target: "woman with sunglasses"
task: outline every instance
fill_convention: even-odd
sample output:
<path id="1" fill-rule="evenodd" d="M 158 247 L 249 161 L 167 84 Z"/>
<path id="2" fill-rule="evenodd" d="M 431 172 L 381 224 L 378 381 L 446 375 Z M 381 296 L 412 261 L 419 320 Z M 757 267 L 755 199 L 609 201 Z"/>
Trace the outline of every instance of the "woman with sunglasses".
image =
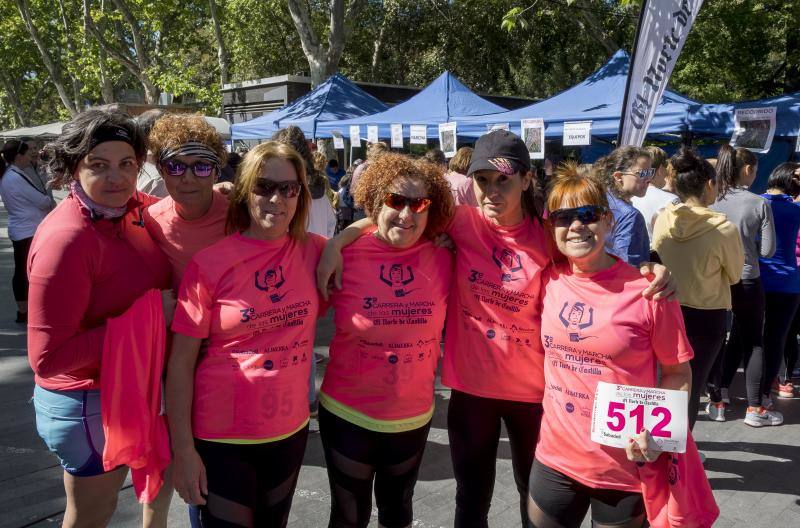
<path id="1" fill-rule="evenodd" d="M 614 220 L 612 235 L 607 239 L 608 249 L 626 262 L 635 266 L 650 259 L 650 243 L 645 218 L 631 203 L 632 197 L 645 197 L 650 180 L 655 176 L 655 170 L 651 168 L 651 159 L 649 153 L 644 149 L 632 146 L 624 146 L 616 149 L 608 155 L 595 162 L 595 171 L 607 188 L 607 197 Z"/>
<path id="2" fill-rule="evenodd" d="M 711 369 L 724 343 L 726 332 L 726 312 L 731 309 L 731 286 L 739 281 L 744 267 L 744 252 L 738 229 L 722 214 L 708 209 L 717 199 L 717 182 L 714 168 L 694 152 L 684 148 L 671 158 L 670 162 L 675 172 L 674 184 L 676 192 L 683 203 L 670 203 L 658 217 L 654 225 L 653 248 L 667 267 L 672 271 L 679 285 L 678 294 L 687 332 L 694 354 L 691 364 L 692 372 L 692 386 L 689 398 L 689 415 L 690 429 L 694 426 L 697 417 L 700 395 L 706 384 Z M 720 403 L 719 395 L 712 394 L 711 404 Z"/>
<path id="3" fill-rule="evenodd" d="M 187 503 L 200 505 L 202 526 L 286 526 L 307 439 L 309 415 L 307 400 L 309 370 L 313 355 L 314 330 L 320 303 L 312 281 L 324 240 L 305 231 L 310 198 L 303 159 L 291 148 L 277 142 L 265 142 L 245 155 L 230 201 L 226 227 L 231 235 L 194 255 L 183 276 L 173 328 L 174 338 L 167 379 L 167 406 L 174 460 L 174 481 L 177 492 Z"/>
<path id="4" fill-rule="evenodd" d="M 63 526 L 106 526 L 116 508 L 117 496 L 128 472 L 125 466 L 105 472 L 102 458 L 105 442 L 100 409 L 101 391 L 115 389 L 99 377 L 108 319 L 124 314 L 147 290 L 169 288 L 169 264 L 143 226 L 142 210 L 156 200 L 135 190 L 136 178 L 147 150 L 134 121 L 126 115 L 91 109 L 64 125 L 61 137 L 45 147 L 54 187 L 69 186 L 71 192 L 40 225 L 32 244 L 28 267 L 30 282 L 28 341 L 29 362 L 35 373 L 34 403 L 38 430 L 49 449 L 58 456 L 64 469 L 64 483 L 67 499 Z M 144 505 L 144 526 L 166 526 L 170 499 L 174 490 L 164 485 L 154 503 Z M 175 301 L 171 291 L 163 293 L 165 321 L 170 322 Z"/>
<path id="5" fill-rule="evenodd" d="M 590 440 L 591 415 L 598 382 L 649 387 L 656 387 L 656 365 L 661 367 L 661 388 L 687 391 L 690 383 L 689 360 L 693 354 L 685 335 L 680 309 L 675 301 L 652 301 L 641 294 L 649 286 L 638 270 L 608 252 L 606 242 L 613 229 L 613 220 L 603 185 L 593 178 L 578 176 L 576 165 L 568 164 L 559 169 L 548 199 L 548 219 L 558 251 L 553 264 L 543 275 L 544 301 L 542 311 L 541 342 L 544 349 L 544 371 L 545 381 L 544 414 L 529 485 L 528 513 L 534 527 L 578 528 L 591 505 L 592 527 L 642 527 L 645 520 L 645 510 L 636 463 L 654 461 L 660 453 L 646 447 L 647 433 L 637 436 L 625 450 L 601 445 Z M 575 353 L 591 359 L 575 369 Z"/>
<path id="6" fill-rule="evenodd" d="M 371 163 L 362 175 L 355 197 L 375 226 L 342 251 L 345 264 L 342 288 L 331 295 L 336 330 L 330 345 L 330 358 L 320 393 L 319 421 L 331 490 L 331 527 L 366 527 L 370 520 L 374 485 L 380 527 L 397 528 L 411 526 L 413 493 L 433 414 L 434 381 L 451 278 L 452 256 L 448 250 L 435 247 L 431 239 L 449 223 L 454 208 L 450 188 L 437 166 L 389 152 Z"/>
<path id="7" fill-rule="evenodd" d="M 8 214 L 8 235 L 12 243 L 14 258 L 14 271 L 12 279 L 12 288 L 17 307 L 16 323 L 26 323 L 28 310 L 28 280 L 26 270 L 28 256 L 32 240 L 38 226 L 55 205 L 46 187 L 34 173 L 33 178 L 29 172 L 32 168 L 29 144 L 18 140 L 11 140 L 3 146 L 0 162 L 0 195 Z"/>
<path id="8" fill-rule="evenodd" d="M 493 492 L 496 461 L 502 421 L 508 433 L 514 477 L 520 496 L 520 512 L 523 526 L 527 526 L 527 485 L 541 419 L 544 386 L 543 359 L 538 343 L 541 314 L 541 273 L 550 260 L 552 241 L 545 231 L 535 204 L 529 154 L 522 139 L 507 131 L 494 131 L 479 138 L 475 145 L 468 173 L 473 180 L 475 193 L 480 207 L 459 206 L 446 230 L 456 247 L 456 266 L 448 308 L 442 382 L 452 388 L 448 411 L 448 431 L 457 489 L 455 527 L 486 527 Z M 339 250 L 371 221 L 356 224 L 329 242 L 318 273 L 318 287 L 326 292 L 330 276 L 334 274 L 334 288 L 341 289 Z M 663 289 L 667 281 L 660 280 L 647 294 Z"/>
<path id="9" fill-rule="evenodd" d="M 153 153 L 158 171 L 164 183 L 168 196 L 146 209 L 144 216 L 145 226 L 150 234 L 168 258 L 172 267 L 172 289 L 177 292 L 186 266 L 195 253 L 215 243 L 225 237 L 225 222 L 228 205 L 228 198 L 213 189 L 215 182 L 227 158 L 227 152 L 218 133 L 202 116 L 185 114 L 167 114 L 155 122 L 148 139 L 148 150 Z"/>

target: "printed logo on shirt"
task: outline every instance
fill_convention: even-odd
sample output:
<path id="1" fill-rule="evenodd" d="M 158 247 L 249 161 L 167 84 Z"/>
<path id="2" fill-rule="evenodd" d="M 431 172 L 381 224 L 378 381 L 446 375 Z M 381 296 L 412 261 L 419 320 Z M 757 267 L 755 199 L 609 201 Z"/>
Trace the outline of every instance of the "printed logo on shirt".
<path id="1" fill-rule="evenodd" d="M 261 276 L 259 271 L 255 271 L 254 283 L 256 288 L 269 294 L 269 297 L 272 303 L 278 303 L 292 290 L 288 290 L 282 293 L 279 291 L 286 281 L 284 275 L 283 268 L 280 264 L 277 269 L 266 269 Z"/>
<path id="2" fill-rule="evenodd" d="M 393 289 L 394 295 L 399 298 L 404 297 L 415 290 L 404 288 L 415 280 L 412 267 L 407 265 L 404 270 L 403 265 L 394 263 L 390 265 L 387 272 L 387 266 L 381 263 L 379 277 L 382 282 Z"/>
<path id="3" fill-rule="evenodd" d="M 514 273 L 515 273 L 523 269 L 520 255 L 507 248 L 500 248 L 494 247 L 493 250 L 492 259 L 501 271 L 501 282 L 510 282 L 515 280 L 519 280 L 519 278 L 514 278 Z"/>
<path id="4" fill-rule="evenodd" d="M 593 308 L 588 306 L 582 302 L 574 302 L 567 312 L 569 302 L 565 302 L 559 314 L 559 319 L 565 327 L 570 342 L 578 342 L 590 338 L 595 338 L 598 336 L 586 336 L 582 335 L 583 330 L 593 325 Z"/>
<path id="5" fill-rule="evenodd" d="M 566 411 L 569 413 L 573 413 L 575 409 L 574 404 L 570 402 L 568 402 L 565 406 Z"/>

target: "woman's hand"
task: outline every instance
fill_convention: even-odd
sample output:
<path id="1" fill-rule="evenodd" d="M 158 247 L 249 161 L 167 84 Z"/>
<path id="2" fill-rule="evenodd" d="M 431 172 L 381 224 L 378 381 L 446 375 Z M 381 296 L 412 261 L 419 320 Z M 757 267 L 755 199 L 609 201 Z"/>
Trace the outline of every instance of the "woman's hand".
<path id="1" fill-rule="evenodd" d="M 343 260 L 340 245 L 335 237 L 327 241 L 320 257 L 317 269 L 317 287 L 325 301 L 329 301 L 329 297 L 331 277 L 333 277 L 333 286 L 337 289 L 341 290 L 342 286 L 342 280 Z"/>
<path id="2" fill-rule="evenodd" d="M 213 185 L 213 189 L 225 196 L 229 201 L 232 194 L 234 187 L 234 183 L 225 181 L 227 182 L 219 182 Z"/>
<path id="3" fill-rule="evenodd" d="M 655 445 L 649 431 L 644 429 L 636 436 L 629 439 L 629 443 L 625 449 L 628 459 L 634 462 L 647 463 L 656 461 L 662 452 Z"/>
<path id="4" fill-rule="evenodd" d="M 437 247 L 446 248 L 455 254 L 456 248 L 455 244 L 452 239 L 448 234 L 443 232 L 436 236 L 433 240 L 434 245 Z"/>
<path id="5" fill-rule="evenodd" d="M 203 462 L 196 450 L 192 446 L 182 451 L 174 453 L 173 468 L 173 484 L 175 489 L 179 495 L 187 504 L 198 505 L 205 505 L 206 501 L 203 497 L 208 495 L 206 472 Z"/>
<path id="6" fill-rule="evenodd" d="M 666 267 L 660 264 L 649 262 L 644 262 L 639 265 L 640 273 L 651 281 L 650 285 L 643 291 L 642 296 L 649 299 L 658 300 L 664 299 L 669 300 L 677 299 L 677 284 L 674 278 Z"/>
<path id="7" fill-rule="evenodd" d="M 169 290 L 161 290 L 163 312 L 165 321 L 167 328 L 171 327 L 176 306 L 176 298 L 174 293 L 171 289 Z"/>

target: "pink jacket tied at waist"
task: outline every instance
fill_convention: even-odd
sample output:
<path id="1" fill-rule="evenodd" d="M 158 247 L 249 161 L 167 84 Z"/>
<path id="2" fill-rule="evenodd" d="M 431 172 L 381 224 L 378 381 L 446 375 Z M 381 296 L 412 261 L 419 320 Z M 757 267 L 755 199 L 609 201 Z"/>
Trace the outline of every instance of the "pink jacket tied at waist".
<path id="1" fill-rule="evenodd" d="M 163 483 L 163 474 L 170 461 L 169 440 L 165 416 L 159 415 L 162 393 L 162 375 L 164 368 L 166 341 L 166 329 L 160 291 L 153 289 L 144 294 L 121 316 L 108 320 L 101 363 L 101 405 L 105 444 L 103 455 L 104 468 L 108 471 L 122 465 L 130 466 L 135 491 L 141 503 L 149 503 L 155 499 Z"/>
<path id="2" fill-rule="evenodd" d="M 642 485 L 642 491 L 649 523 L 652 528 L 710 528 L 719 515 L 720 511 L 716 503 L 702 464 L 696 444 L 690 432 L 687 437 L 686 452 L 682 454 L 663 453 L 655 462 L 639 466 L 638 470 Z"/>

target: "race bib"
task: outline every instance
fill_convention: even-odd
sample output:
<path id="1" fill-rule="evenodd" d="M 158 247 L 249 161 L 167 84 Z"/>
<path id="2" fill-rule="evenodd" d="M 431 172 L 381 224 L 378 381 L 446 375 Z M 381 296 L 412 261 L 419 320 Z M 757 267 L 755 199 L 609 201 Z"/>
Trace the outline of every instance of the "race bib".
<path id="1" fill-rule="evenodd" d="M 623 448 L 629 443 L 629 438 L 634 437 L 644 428 L 649 431 L 658 449 L 668 452 L 685 453 L 688 422 L 688 394 L 684 391 L 670 390 L 655 388 L 620 385 L 598 382 L 592 415 L 591 440 L 607 446 Z"/>

